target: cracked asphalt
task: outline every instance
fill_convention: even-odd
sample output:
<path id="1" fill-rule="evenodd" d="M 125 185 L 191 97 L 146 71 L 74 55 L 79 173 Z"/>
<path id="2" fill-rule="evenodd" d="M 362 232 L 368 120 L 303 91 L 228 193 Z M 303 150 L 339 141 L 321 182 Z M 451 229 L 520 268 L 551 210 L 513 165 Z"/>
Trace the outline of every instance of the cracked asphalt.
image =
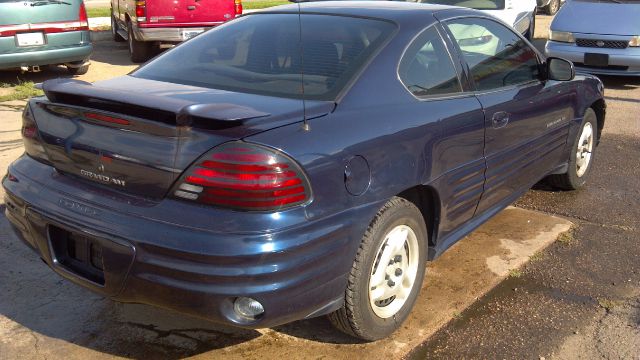
<path id="1" fill-rule="evenodd" d="M 603 77 L 608 108 L 605 127 L 592 172 L 585 188 L 574 192 L 558 192 L 539 184 L 517 202 L 515 206 L 565 217 L 575 224 L 571 236 L 564 237 L 539 254 L 519 273 L 499 285 L 408 355 L 408 359 L 486 358 L 553 359 L 640 359 L 640 104 L 640 79 Z M 544 28 L 550 17 L 539 16 L 538 29 Z"/>

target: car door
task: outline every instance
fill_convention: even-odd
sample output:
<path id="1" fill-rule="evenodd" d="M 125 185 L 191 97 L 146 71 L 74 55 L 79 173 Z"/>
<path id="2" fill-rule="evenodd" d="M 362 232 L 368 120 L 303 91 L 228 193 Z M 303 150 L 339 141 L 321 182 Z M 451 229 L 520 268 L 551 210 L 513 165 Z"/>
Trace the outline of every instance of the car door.
<path id="1" fill-rule="evenodd" d="M 460 79 L 459 75 L 463 73 L 461 63 L 453 61 L 446 42 L 440 34 L 445 32 L 438 26 L 431 26 L 424 30 L 406 49 L 399 66 L 398 73 L 399 78 L 409 92 L 420 102 L 417 106 L 423 110 L 423 116 L 433 119 L 438 119 L 440 131 L 431 152 L 431 172 L 433 180 L 430 185 L 438 189 L 441 205 L 441 216 L 439 225 L 438 250 L 446 248 L 449 243 L 446 238 L 456 238 L 452 234 L 473 217 L 483 189 L 485 165 L 483 154 L 484 142 L 484 116 L 479 102 L 472 92 L 468 91 L 466 80 Z"/>
<path id="2" fill-rule="evenodd" d="M 484 191 L 477 210 L 478 214 L 493 209 L 498 209 L 507 205 L 547 174 L 560 162 L 567 139 L 570 121 L 574 118 L 572 103 L 576 98 L 574 93 L 559 91 L 542 81 L 540 61 L 536 51 L 510 28 L 488 18 L 468 17 L 448 20 L 444 24 L 455 41 L 468 68 L 469 76 L 475 87 L 476 96 L 482 105 L 485 116 L 485 146 L 486 170 Z"/>

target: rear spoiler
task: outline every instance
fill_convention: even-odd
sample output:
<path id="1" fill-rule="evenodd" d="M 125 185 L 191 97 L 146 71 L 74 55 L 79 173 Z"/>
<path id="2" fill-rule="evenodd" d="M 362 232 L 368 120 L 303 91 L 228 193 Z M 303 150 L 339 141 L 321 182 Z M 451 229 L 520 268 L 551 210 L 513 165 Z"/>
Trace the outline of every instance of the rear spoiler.
<path id="1" fill-rule="evenodd" d="M 226 103 L 218 103 L 208 104 L 196 103 L 183 99 L 168 97 L 161 97 L 138 93 L 131 93 L 93 85 L 92 83 L 71 79 L 54 79 L 43 82 L 42 88 L 47 98 L 52 102 L 93 108 L 142 118 L 154 121 L 159 121 L 178 126 L 193 126 L 207 128 L 222 128 L 233 127 L 241 124 L 246 120 L 269 116 L 269 113 L 262 112 L 249 107 Z"/>

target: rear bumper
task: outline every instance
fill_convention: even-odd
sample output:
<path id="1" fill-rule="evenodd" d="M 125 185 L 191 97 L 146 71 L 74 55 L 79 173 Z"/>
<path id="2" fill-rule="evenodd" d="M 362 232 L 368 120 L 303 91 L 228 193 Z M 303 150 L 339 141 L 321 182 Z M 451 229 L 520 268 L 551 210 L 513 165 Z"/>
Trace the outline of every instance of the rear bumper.
<path id="1" fill-rule="evenodd" d="M 640 76 L 640 48 L 613 49 L 607 48 L 602 48 L 580 47 L 574 44 L 564 43 L 553 41 L 547 41 L 545 48 L 545 52 L 547 56 L 561 57 L 574 62 L 577 71 L 594 74 L 605 75 Z M 584 65 L 584 61 L 585 53 L 597 53 L 608 54 L 609 58 L 609 66 L 605 67 L 593 67 Z M 606 38 L 605 36 L 597 35 L 600 38 Z"/>
<path id="2" fill-rule="evenodd" d="M 180 42 L 190 39 L 185 35 L 191 32 L 197 32 L 195 31 L 203 32 L 213 27 L 214 26 L 206 27 L 165 27 L 143 28 L 134 26 L 135 38 L 140 41 L 176 42 Z"/>
<path id="3" fill-rule="evenodd" d="M 341 306 L 348 274 L 367 221 L 362 221 L 377 211 L 377 203 L 313 221 L 305 220 L 279 230 L 266 232 L 223 232 L 228 224 L 214 223 L 209 231 L 128 214 L 130 206 L 124 203 L 119 210 L 104 205 L 112 201 L 98 190 L 90 196 L 96 201 L 91 202 L 73 196 L 67 187 L 75 180 L 58 174 L 48 166 L 24 156 L 10 166 L 9 171 L 18 181 L 3 179 L 3 185 L 6 191 L 7 216 L 20 238 L 38 253 L 55 272 L 80 285 L 119 301 L 149 304 L 236 326 L 254 328 L 269 327 L 330 312 Z M 90 238 L 101 245 L 104 270 L 104 284 L 95 283 L 61 265 L 50 230 L 52 225 Z M 251 297 L 263 303 L 265 314 L 257 320 L 248 321 L 237 316 L 233 309 L 233 301 L 239 296 Z M 207 208 L 193 206 L 194 211 L 207 212 Z"/>
<path id="4" fill-rule="evenodd" d="M 88 31 L 79 31 L 75 32 L 50 34 L 46 36 L 47 40 L 47 44 L 43 46 L 28 48 L 16 48 L 14 37 L 4 37 L 0 38 L 0 69 L 9 69 L 24 66 L 59 64 L 88 61 L 93 50 Z"/>

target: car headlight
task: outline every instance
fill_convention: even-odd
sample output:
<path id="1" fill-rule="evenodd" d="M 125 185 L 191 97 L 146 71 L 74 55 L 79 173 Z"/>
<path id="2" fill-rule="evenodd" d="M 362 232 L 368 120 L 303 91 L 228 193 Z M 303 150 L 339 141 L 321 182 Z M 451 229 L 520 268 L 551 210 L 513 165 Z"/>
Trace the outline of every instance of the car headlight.
<path id="1" fill-rule="evenodd" d="M 629 46 L 632 47 L 640 47 L 640 36 L 634 36 L 629 42 Z"/>
<path id="2" fill-rule="evenodd" d="M 563 42 L 570 43 L 574 43 L 575 39 L 573 33 L 569 32 L 557 31 L 550 30 L 549 33 L 549 39 L 553 41 Z"/>

